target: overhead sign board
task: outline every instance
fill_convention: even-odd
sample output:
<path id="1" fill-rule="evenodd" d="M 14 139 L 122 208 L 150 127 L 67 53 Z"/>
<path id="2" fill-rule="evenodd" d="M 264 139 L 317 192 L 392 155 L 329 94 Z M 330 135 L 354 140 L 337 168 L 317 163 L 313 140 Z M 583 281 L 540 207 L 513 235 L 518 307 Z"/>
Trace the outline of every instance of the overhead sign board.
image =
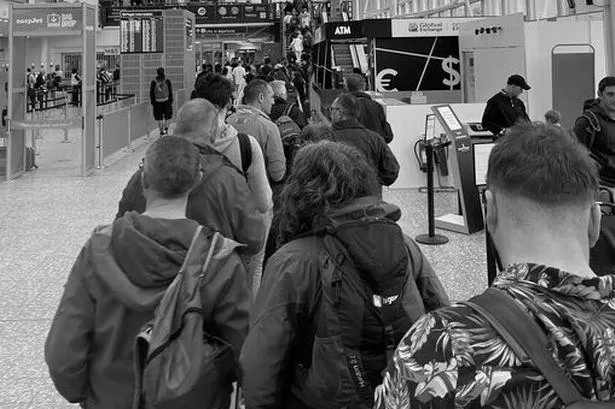
<path id="1" fill-rule="evenodd" d="M 196 24 L 204 24 L 213 23 L 215 20 L 216 7 L 213 5 L 203 5 L 199 4 L 198 6 L 188 6 L 187 10 L 191 11 L 195 16 Z"/>
<path id="2" fill-rule="evenodd" d="M 445 37 L 427 37 L 407 39 L 401 38 L 376 39 L 376 91 L 381 92 L 414 91 L 454 91 L 459 92 L 461 88 L 461 79 L 459 51 L 459 37 L 447 36 Z"/>
<path id="3" fill-rule="evenodd" d="M 269 4 L 260 4 L 220 3 L 217 7 L 213 1 L 207 1 L 203 2 L 193 2 L 179 6 L 195 14 L 195 21 L 196 25 L 205 24 L 248 23 L 262 22 L 273 23 L 273 19 L 271 9 Z M 145 10 L 141 11 L 132 11 L 128 9 L 109 8 L 106 12 L 105 26 L 119 26 L 122 13 L 149 13 Z"/>
<path id="4" fill-rule="evenodd" d="M 460 31 L 461 24 L 470 21 L 477 20 L 470 18 L 425 18 L 421 19 L 391 19 L 391 25 L 392 37 L 420 37 L 443 36 L 458 36 Z"/>
<path id="5" fill-rule="evenodd" d="M 272 38 L 274 35 L 274 26 L 264 27 L 253 27 L 247 26 L 227 27 L 221 26 L 217 27 L 215 26 L 203 27 L 196 27 L 196 34 L 200 40 L 207 40 L 217 36 L 230 37 L 245 38 L 258 36 L 259 37 Z"/>
<path id="6" fill-rule="evenodd" d="M 163 53 L 163 22 L 162 11 L 158 10 L 152 10 L 150 11 L 122 11 L 120 25 L 120 51 L 122 54 L 145 53 Z"/>
<path id="7" fill-rule="evenodd" d="M 83 26 L 82 17 L 83 10 L 79 7 L 63 8 L 58 7 L 53 9 L 45 7 L 37 8 L 35 7 L 21 8 L 14 7 L 12 15 L 13 25 L 13 34 L 17 36 L 75 35 L 77 33 L 81 32 Z"/>
<path id="8" fill-rule="evenodd" d="M 242 7 L 237 4 L 228 4 L 220 3 L 216 8 L 216 20 L 219 21 L 229 23 L 242 22 Z"/>
<path id="9" fill-rule="evenodd" d="M 325 35 L 327 39 L 332 41 L 366 37 L 373 38 L 377 38 L 382 37 L 386 38 L 391 37 L 391 26 L 389 20 L 381 19 L 383 20 L 367 20 L 347 21 L 328 23 L 325 24 Z"/>
<path id="10" fill-rule="evenodd" d="M 244 22 L 258 22 L 267 21 L 270 19 L 269 8 L 268 4 L 243 4 L 244 14 Z"/>
<path id="11" fill-rule="evenodd" d="M 186 23 L 186 46 L 188 51 L 192 50 L 193 49 L 194 37 L 194 26 L 193 21 L 190 17 L 185 19 Z"/>

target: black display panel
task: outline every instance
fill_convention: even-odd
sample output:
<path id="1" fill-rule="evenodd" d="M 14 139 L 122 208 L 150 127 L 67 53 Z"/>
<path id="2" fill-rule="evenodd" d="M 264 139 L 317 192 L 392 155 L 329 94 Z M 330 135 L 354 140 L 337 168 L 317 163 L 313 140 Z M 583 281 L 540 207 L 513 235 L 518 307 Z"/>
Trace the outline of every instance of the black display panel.
<path id="1" fill-rule="evenodd" d="M 377 82 L 379 92 L 394 91 L 452 91 L 461 89 L 459 41 L 458 37 L 421 37 L 376 39 Z"/>
<path id="2" fill-rule="evenodd" d="M 163 53 L 163 41 L 164 33 L 162 11 L 155 10 L 153 11 L 144 11 L 122 12 L 120 22 L 120 53 L 125 54 L 148 53 Z"/>

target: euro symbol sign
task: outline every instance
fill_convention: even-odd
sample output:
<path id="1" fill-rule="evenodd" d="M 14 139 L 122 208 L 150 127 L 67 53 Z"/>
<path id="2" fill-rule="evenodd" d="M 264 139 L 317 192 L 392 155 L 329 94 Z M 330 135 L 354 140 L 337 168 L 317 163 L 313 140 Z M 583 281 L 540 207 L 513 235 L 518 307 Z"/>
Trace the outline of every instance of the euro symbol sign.
<path id="1" fill-rule="evenodd" d="M 449 56 L 442 61 L 442 69 L 448 74 L 448 78 L 445 77 L 442 81 L 444 85 L 449 86 L 451 90 L 460 83 L 460 73 L 455 69 L 453 67 L 454 64 L 459 64 L 459 59 Z"/>
<path id="2" fill-rule="evenodd" d="M 390 87 L 392 78 L 398 75 L 398 72 L 396 70 L 388 68 L 380 71 L 376 77 L 376 88 L 378 92 L 385 92 L 398 91 L 396 88 L 388 89 Z M 391 77 L 384 77 L 390 75 Z"/>

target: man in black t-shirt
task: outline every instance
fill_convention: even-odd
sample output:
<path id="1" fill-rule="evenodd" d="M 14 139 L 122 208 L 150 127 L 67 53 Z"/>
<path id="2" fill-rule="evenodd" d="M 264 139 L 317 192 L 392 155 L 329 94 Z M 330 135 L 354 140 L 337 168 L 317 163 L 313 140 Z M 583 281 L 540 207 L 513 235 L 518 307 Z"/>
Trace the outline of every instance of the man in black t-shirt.
<path id="1" fill-rule="evenodd" d="M 521 75 L 516 74 L 510 76 L 507 82 L 507 86 L 488 100 L 482 119 L 482 126 L 494 134 L 494 138 L 498 138 L 504 135 L 507 131 L 507 129 L 521 122 L 531 123 L 522 99 L 517 98 L 525 91 L 532 89 Z"/>

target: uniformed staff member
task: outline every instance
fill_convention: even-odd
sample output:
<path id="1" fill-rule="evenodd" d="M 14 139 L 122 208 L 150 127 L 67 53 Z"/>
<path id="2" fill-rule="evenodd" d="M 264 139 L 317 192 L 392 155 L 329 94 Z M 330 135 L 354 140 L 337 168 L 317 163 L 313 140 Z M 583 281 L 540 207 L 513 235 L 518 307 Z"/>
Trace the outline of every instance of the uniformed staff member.
<path id="1" fill-rule="evenodd" d="M 522 75 L 514 74 L 508 78 L 506 87 L 488 100 L 482 119 L 482 126 L 494 134 L 494 138 L 498 138 L 504 135 L 510 127 L 521 122 L 531 123 L 523 102 L 519 97 L 523 92 L 531 89 Z"/>

